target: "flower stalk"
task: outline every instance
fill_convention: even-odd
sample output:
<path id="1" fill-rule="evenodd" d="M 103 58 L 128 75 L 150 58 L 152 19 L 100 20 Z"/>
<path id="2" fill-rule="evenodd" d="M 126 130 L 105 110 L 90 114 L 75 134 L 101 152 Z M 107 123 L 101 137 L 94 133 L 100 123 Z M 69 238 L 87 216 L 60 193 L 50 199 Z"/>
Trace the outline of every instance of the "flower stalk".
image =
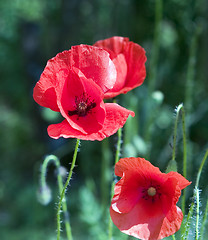
<path id="1" fill-rule="evenodd" d="M 73 157 L 71 166 L 67 179 L 61 192 L 59 201 L 58 205 L 57 214 L 57 240 L 60 240 L 61 224 L 61 218 L 60 216 L 62 204 L 65 202 L 65 194 L 67 187 L 68 186 L 71 179 L 72 173 L 75 166 L 78 150 L 79 145 L 80 141 L 81 140 L 77 139 L 76 143 Z M 70 237 L 68 240 L 72 240 L 72 233 Z"/>
<path id="2" fill-rule="evenodd" d="M 203 237 L 205 226 L 207 220 L 208 214 L 208 199 L 207 201 L 205 211 L 202 222 L 201 227 L 200 235 L 199 239 L 202 240 L 203 238 Z"/>
<path id="3" fill-rule="evenodd" d="M 122 128 L 120 128 L 119 130 L 118 128 L 117 137 L 118 138 L 117 141 L 116 151 L 115 158 L 115 165 L 119 160 L 121 148 L 122 136 Z M 112 239 L 113 231 L 113 225 L 110 215 L 109 217 L 108 232 L 108 239 L 110 240 Z M 111 188 L 111 200 L 112 200 L 114 193 L 114 191 L 115 181 L 112 181 Z"/>
<path id="4" fill-rule="evenodd" d="M 184 104 L 179 104 L 177 108 L 176 109 L 176 118 L 174 128 L 173 143 L 173 148 L 172 157 L 172 161 L 175 161 L 176 155 L 176 147 L 177 131 L 178 123 L 180 110 L 182 109 L 183 105 Z"/>
<path id="5" fill-rule="evenodd" d="M 187 152 L 186 135 L 186 131 L 185 116 L 185 112 L 184 107 L 183 105 L 181 109 L 182 115 L 182 125 L 183 141 L 183 175 L 186 179 L 187 175 Z M 185 208 L 186 192 L 186 187 L 183 191 L 182 200 L 182 211 L 184 215 L 185 213 Z"/>
<path id="6" fill-rule="evenodd" d="M 197 176 L 195 188 L 196 202 L 196 238 L 194 239 L 198 240 L 199 238 L 199 213 L 200 215 L 199 211 L 199 207 L 200 203 L 199 198 L 199 182 L 202 170 L 208 156 L 208 150 L 207 150 L 202 161 L 200 166 L 199 169 Z"/>
<path id="7" fill-rule="evenodd" d="M 41 176 L 40 180 L 41 188 L 43 189 L 47 189 L 46 176 L 47 169 L 50 162 L 53 162 L 56 167 L 57 173 L 58 186 L 59 190 L 59 194 L 61 194 L 63 187 L 63 181 L 62 176 L 60 173 L 60 162 L 59 158 L 54 155 L 48 155 L 44 160 L 42 165 L 41 168 Z M 67 238 L 68 240 L 72 239 L 71 232 L 71 228 L 68 215 L 67 205 L 65 201 L 63 201 L 62 204 L 63 212 L 65 217 L 64 219 L 65 227 Z"/>
<path id="8" fill-rule="evenodd" d="M 194 190 L 193 199 L 194 199 L 192 203 L 191 204 L 186 221 L 186 223 L 183 229 L 182 230 L 182 240 L 188 239 L 188 235 L 190 227 L 190 222 L 191 218 L 193 215 L 194 210 L 195 206 L 195 200 L 196 202 L 196 216 L 195 233 L 196 233 L 195 238 L 197 240 L 199 239 L 199 207 L 200 203 L 199 198 L 199 182 L 201 175 L 202 170 L 207 159 L 208 155 L 208 148 L 203 158 L 198 171 L 197 176 L 196 182 Z"/>
<path id="9" fill-rule="evenodd" d="M 107 186 L 109 185 L 110 179 L 110 165 L 111 155 L 109 145 L 109 139 L 105 138 L 101 143 L 102 147 L 102 151 L 101 168 L 101 180 L 100 184 L 101 194 L 101 202 L 103 207 L 106 207 L 108 203 L 109 199 L 109 190 Z"/>

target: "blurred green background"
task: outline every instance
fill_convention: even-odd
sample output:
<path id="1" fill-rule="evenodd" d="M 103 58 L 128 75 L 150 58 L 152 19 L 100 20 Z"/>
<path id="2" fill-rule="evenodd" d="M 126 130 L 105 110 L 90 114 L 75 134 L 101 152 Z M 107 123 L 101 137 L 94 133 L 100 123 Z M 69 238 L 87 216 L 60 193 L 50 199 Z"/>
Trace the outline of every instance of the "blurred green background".
<path id="1" fill-rule="evenodd" d="M 82 44 L 93 44 L 95 41 L 113 36 L 124 36 L 144 47 L 147 53 L 147 77 L 143 85 L 118 99 L 121 105 L 135 111 L 136 117 L 128 121 L 123 131 L 123 143 L 122 156 L 144 156 L 164 172 L 171 157 L 172 136 L 174 121 L 174 110 L 177 105 L 183 102 L 186 106 L 188 150 L 188 179 L 195 182 L 196 173 L 205 150 L 208 146 L 208 28 L 208 0 L 175 0 L 161 1 L 145 0 L 29 0 L 0 0 L 0 160 L 0 240 L 51 240 L 56 239 L 56 210 L 58 199 L 58 193 L 55 168 L 51 165 L 48 170 L 47 180 L 53 195 L 52 201 L 46 206 L 41 205 L 38 201 L 37 193 L 39 188 L 39 171 L 45 155 L 53 153 L 60 157 L 62 165 L 68 170 L 75 144 L 74 139 L 65 139 L 54 140 L 48 137 L 46 129 L 48 125 L 59 121 L 59 116 L 48 109 L 44 109 L 35 103 L 32 96 L 33 88 L 45 66 L 47 61 L 61 51 L 68 49 L 73 45 Z M 116 141 L 116 134 L 103 142 L 86 142 L 82 141 L 77 163 L 68 193 L 68 203 L 71 215 L 72 229 L 75 239 L 106 239 L 107 229 L 108 213 L 102 208 L 109 205 L 109 184 L 113 174 L 113 159 Z M 182 174 L 182 149 L 181 128 L 179 124 L 177 156 L 178 170 Z M 202 191 L 201 196 L 202 206 L 206 199 L 207 183 L 208 179 L 206 166 L 200 184 Z M 128 239 L 125 235 L 116 231 L 115 239 Z M 189 198 L 193 189 L 189 188 Z M 159 7 L 155 12 L 156 2 Z M 187 207 L 190 202 L 187 198 Z M 155 13 L 157 17 L 155 22 Z"/>

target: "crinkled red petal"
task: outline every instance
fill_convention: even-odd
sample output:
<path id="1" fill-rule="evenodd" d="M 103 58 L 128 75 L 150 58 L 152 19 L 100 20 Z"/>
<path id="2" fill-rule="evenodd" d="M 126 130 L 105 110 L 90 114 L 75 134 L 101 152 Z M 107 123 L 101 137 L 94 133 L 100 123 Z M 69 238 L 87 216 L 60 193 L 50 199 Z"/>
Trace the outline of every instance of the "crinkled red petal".
<path id="1" fill-rule="evenodd" d="M 58 54 L 53 58 L 48 61 L 46 66 L 41 76 L 34 89 L 33 96 L 35 101 L 40 105 L 44 107 L 47 107 L 55 111 L 59 111 L 59 108 L 57 104 L 57 98 L 55 89 L 61 84 L 66 81 L 67 76 L 70 69 L 74 67 L 78 68 L 88 79 L 91 78 L 95 83 L 99 85 L 104 92 L 110 89 L 114 86 L 116 79 L 117 72 L 113 63 L 109 57 L 109 53 L 102 49 L 98 48 L 94 46 L 82 45 L 72 47 L 70 51 L 64 51 Z"/>
<path id="2" fill-rule="evenodd" d="M 117 164 L 116 162 L 115 169 L 115 174 L 120 177 L 122 177 L 124 173 L 130 172 L 130 174 L 133 172 L 138 172 L 136 173 L 144 176 L 149 175 L 150 175 L 151 177 L 152 173 L 158 174 L 162 174 L 158 167 L 153 166 L 151 163 L 143 158 L 139 158 L 131 157 L 129 158 L 121 158 Z"/>
<path id="3" fill-rule="evenodd" d="M 126 59 L 127 64 L 128 68 L 127 78 L 125 87 L 135 88 L 136 87 L 142 84 L 146 76 L 146 72 L 145 63 L 147 59 L 145 54 L 145 50 L 139 45 L 135 43 L 131 42 L 129 42 L 126 46 L 123 53 Z"/>
<path id="4" fill-rule="evenodd" d="M 173 206 L 173 207 L 168 213 L 164 219 L 161 227 L 160 232 L 158 239 L 162 239 L 164 238 L 172 235 L 179 230 L 183 219 L 183 214 L 180 208 L 176 206 Z"/>
<path id="5" fill-rule="evenodd" d="M 99 41 L 94 44 L 96 46 L 101 47 L 110 53 L 110 57 L 114 60 L 119 54 L 123 54 L 124 55 L 127 67 L 127 74 L 124 80 L 124 74 L 118 74 L 116 82 L 118 82 L 121 87 L 120 88 L 116 87 L 116 83 L 114 88 L 110 90 L 105 93 L 105 98 L 111 98 L 115 97 L 120 94 L 125 93 L 141 85 L 143 82 L 146 76 L 146 71 L 145 64 L 147 57 L 146 59 L 145 51 L 141 46 L 133 42 L 129 41 L 129 38 L 117 37 L 118 36 Z M 121 62 L 118 61 L 114 63 L 117 69 L 117 71 L 120 71 L 119 66 L 120 68 Z M 121 81 L 124 81 L 123 85 L 119 83 L 123 82 Z"/>
<path id="6" fill-rule="evenodd" d="M 78 138 L 84 140 L 89 140 L 93 141 L 96 140 L 100 141 L 107 137 L 111 136 L 112 135 L 120 128 L 124 125 L 129 115 L 130 115 L 134 116 L 134 112 L 133 112 L 122 107 L 116 104 L 110 103 L 106 103 L 105 105 L 106 113 L 106 117 L 102 129 L 95 133 L 87 134 L 87 135 L 77 130 L 72 128 L 66 120 L 65 120 L 61 123 L 57 124 L 53 124 L 48 127 L 48 133 L 50 137 L 57 139 L 60 137 L 69 138 Z"/>
<path id="7" fill-rule="evenodd" d="M 136 205 L 133 212 L 132 210 L 128 213 L 121 214 L 114 211 L 111 206 L 110 211 L 111 218 L 115 225 L 119 228 L 121 232 L 135 237 L 144 240 L 159 240 L 174 234 L 174 233 L 180 229 L 181 224 L 183 217 L 182 211 L 176 206 L 173 207 L 166 216 L 161 215 L 157 215 L 150 217 L 145 218 L 145 212 L 141 205 Z M 167 217 L 172 216 L 171 219 Z"/>
<path id="8" fill-rule="evenodd" d="M 88 79 L 91 78 L 95 83 L 99 85 L 104 92 L 108 91 L 109 89 L 113 88 L 114 84 L 115 84 L 117 72 L 113 63 L 109 57 L 109 53 L 106 51 L 100 48 L 94 47 L 96 46 L 80 45 L 76 45 L 78 46 L 73 46 L 71 49 L 72 53 L 71 58 L 70 60 L 74 67 L 75 67 L 81 70 L 81 71 Z"/>
<path id="9" fill-rule="evenodd" d="M 124 52 L 125 45 L 129 40 L 129 38 L 122 37 L 118 36 L 116 36 L 106 39 L 97 41 L 97 42 L 93 45 L 101 48 L 103 48 L 107 51 L 109 51 L 111 59 L 113 59 L 119 54 L 123 52 Z"/>
<path id="10" fill-rule="evenodd" d="M 183 217 L 181 210 L 176 205 L 181 194 L 181 189 L 190 184 L 184 177 L 177 173 L 172 172 L 167 174 L 161 173 L 159 169 L 155 167 L 149 162 L 142 158 L 124 158 L 119 160 L 115 167 L 115 174 L 121 177 L 121 180 L 116 184 L 114 197 L 113 197 L 110 209 L 110 214 L 113 222 L 121 231 L 140 239 L 151 240 L 161 239 L 171 235 L 179 230 Z M 149 185 L 150 186 L 156 186 L 159 195 L 153 202 L 150 198 L 142 198 L 141 188 L 148 189 L 144 187 Z"/>
<path id="11" fill-rule="evenodd" d="M 176 180 L 177 178 L 178 184 L 181 190 L 185 188 L 186 187 L 192 183 L 190 182 L 180 174 L 177 172 L 172 172 L 174 171 L 170 172 L 166 175 L 169 177 L 174 177 Z"/>
<path id="12" fill-rule="evenodd" d="M 80 71 L 79 69 L 74 68 L 70 70 L 67 79 L 64 84 L 60 88 L 56 88 L 57 94 L 57 100 L 59 108 L 63 116 L 69 123 L 71 127 L 85 134 L 94 133 L 92 132 L 97 132 L 102 128 L 105 118 L 105 109 L 103 99 L 103 93 L 99 86 L 91 79 L 87 79 Z M 87 112 L 85 116 L 80 116 L 76 114 L 69 115 L 69 111 L 74 112 L 77 106 L 76 101 L 82 101 L 86 102 L 87 101 L 90 105 L 93 101 L 95 103 L 95 107 L 94 107 Z"/>
<path id="13" fill-rule="evenodd" d="M 67 72 L 64 76 L 63 73 L 60 79 L 59 73 L 61 70 L 66 69 L 66 65 L 64 63 L 60 58 L 60 54 L 57 54 L 56 56 L 48 61 L 46 66 L 39 80 L 34 88 L 33 95 L 34 100 L 40 105 L 44 107 L 48 107 L 54 111 L 59 111 L 59 109 L 57 105 L 57 98 L 55 90 L 56 86 L 61 82 L 65 82 L 65 78 L 67 77 Z M 67 51 L 67 54 L 70 54 L 70 51 Z"/>

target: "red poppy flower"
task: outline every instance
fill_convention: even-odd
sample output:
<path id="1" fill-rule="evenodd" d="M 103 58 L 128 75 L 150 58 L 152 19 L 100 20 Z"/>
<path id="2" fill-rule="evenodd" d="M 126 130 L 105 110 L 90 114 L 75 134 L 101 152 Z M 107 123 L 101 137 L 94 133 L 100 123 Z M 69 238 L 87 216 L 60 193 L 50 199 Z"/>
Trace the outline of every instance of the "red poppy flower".
<path id="1" fill-rule="evenodd" d="M 131 90 L 141 85 L 146 77 L 146 71 L 145 64 L 146 60 L 145 51 L 141 46 L 131 41 L 127 38 L 115 36 L 104 40 L 97 41 L 94 45 L 104 49 L 110 53 L 110 57 L 115 65 L 117 72 L 117 77 L 115 85 L 112 89 L 105 93 L 105 98 L 111 98 L 116 96 L 122 93 L 126 93 Z"/>
<path id="2" fill-rule="evenodd" d="M 112 200 L 110 211 L 111 218 L 114 223 L 122 232 L 140 239 L 147 240 L 155 240 L 164 238 L 173 234 L 179 229 L 183 218 L 182 210 L 176 206 L 182 190 L 191 183 L 178 173 L 176 172 L 171 172 L 167 174 L 161 172 L 159 168 L 155 167 L 149 162 L 142 158 L 131 158 L 122 158 L 115 166 L 115 174 L 121 178 L 119 182 L 115 185 L 115 194 Z"/>
<path id="3" fill-rule="evenodd" d="M 116 80 L 116 71 L 113 62 L 110 60 L 108 52 L 102 49 L 96 47 L 85 45 L 71 47 L 71 50 L 60 53 L 55 57 L 49 60 L 41 76 L 34 89 L 33 96 L 35 101 L 42 106 L 50 108 L 54 111 L 58 111 L 65 119 L 62 123 L 50 125 L 48 128 L 48 134 L 53 138 L 65 137 L 66 138 L 73 137 L 88 140 L 100 140 L 115 133 L 118 129 L 123 126 L 129 115 L 135 116 L 133 112 L 121 107 L 116 104 L 104 104 L 103 99 L 105 92 L 112 88 Z"/>

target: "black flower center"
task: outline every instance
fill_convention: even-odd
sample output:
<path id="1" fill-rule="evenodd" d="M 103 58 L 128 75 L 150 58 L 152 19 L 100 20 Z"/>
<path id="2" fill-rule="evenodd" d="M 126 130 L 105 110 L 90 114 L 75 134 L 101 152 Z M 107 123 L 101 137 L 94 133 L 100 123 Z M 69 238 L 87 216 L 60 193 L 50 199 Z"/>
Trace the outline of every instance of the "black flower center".
<path id="1" fill-rule="evenodd" d="M 75 107 L 74 105 L 75 110 L 69 111 L 68 110 L 68 114 L 69 116 L 78 115 L 78 117 L 83 117 L 90 113 L 92 109 L 96 107 L 96 104 L 94 100 L 92 100 L 90 96 L 89 96 L 85 93 L 83 93 L 83 94 L 79 96 L 75 96 Z"/>

